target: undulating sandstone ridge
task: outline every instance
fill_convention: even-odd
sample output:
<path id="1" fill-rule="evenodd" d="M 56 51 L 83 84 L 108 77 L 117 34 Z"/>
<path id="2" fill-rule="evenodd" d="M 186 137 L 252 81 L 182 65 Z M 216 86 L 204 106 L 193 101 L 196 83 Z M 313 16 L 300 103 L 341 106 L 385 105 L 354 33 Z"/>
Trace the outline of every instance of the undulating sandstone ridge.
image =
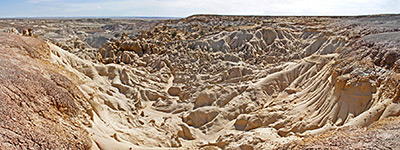
<path id="1" fill-rule="evenodd" d="M 319 135 L 321 148 L 343 148 L 343 144 L 327 146 L 325 135 L 330 133 L 359 132 L 358 127 L 374 131 L 362 138 L 373 138 L 378 131 L 369 125 L 385 118 L 393 117 L 388 126 L 395 124 L 400 112 L 400 75 L 400 34 L 400 15 L 386 15 L 351 17 L 281 17 L 196 15 L 184 19 L 166 20 L 92 19 L 63 20 L 67 26 L 57 25 L 55 20 L 28 20 L 33 29 L 33 37 L 25 37 L 18 35 L 24 20 L 1 20 L 0 26 L 9 33 L 1 33 L 1 84 L 4 106 L 2 126 L 2 146 L 13 148 L 53 148 L 57 146 L 72 147 L 82 149 L 163 149 L 167 148 L 186 149 L 258 149 L 291 148 L 319 148 L 307 144 L 309 137 Z M 388 147 L 387 143 L 362 144 L 354 148 L 371 148 Z M 397 134 L 383 134 L 398 139 Z"/>

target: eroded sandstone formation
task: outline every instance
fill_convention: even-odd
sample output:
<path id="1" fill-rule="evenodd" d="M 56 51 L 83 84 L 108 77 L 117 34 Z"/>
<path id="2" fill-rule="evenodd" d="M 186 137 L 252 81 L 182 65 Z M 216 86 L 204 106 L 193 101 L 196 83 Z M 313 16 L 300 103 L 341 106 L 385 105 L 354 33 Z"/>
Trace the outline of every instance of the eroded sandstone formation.
<path id="1" fill-rule="evenodd" d="M 150 27 L 133 33 L 124 33 L 130 25 L 123 25 L 123 30 L 114 25 L 103 25 L 115 20 L 86 20 L 82 21 L 103 24 L 100 29 L 113 31 L 108 33 L 97 33 L 83 36 L 78 29 L 70 31 L 72 46 L 68 48 L 54 41 L 46 43 L 32 37 L 22 37 L 10 34 L 2 34 L 2 67 L 5 81 L 1 88 L 10 89 L 17 88 L 16 97 L 8 96 L 10 101 L 15 102 L 15 109 L 28 116 L 42 116 L 34 119 L 48 122 L 49 128 L 24 127 L 29 131 L 47 133 L 44 141 L 58 140 L 66 142 L 57 144 L 84 149 L 90 147 L 94 149 L 140 149 L 163 148 L 216 149 L 254 149 L 297 148 L 290 143 L 302 140 L 304 136 L 317 135 L 326 131 L 344 128 L 367 127 L 377 121 L 390 117 L 398 117 L 400 113 L 399 97 L 400 93 L 399 75 L 400 61 L 398 27 L 394 25 L 400 18 L 396 15 L 349 17 L 284 17 L 195 15 L 184 19 L 153 21 L 149 21 Z M 105 39 L 94 37 L 101 34 L 105 37 L 118 31 L 119 37 Z M 21 92 L 40 92 L 32 97 L 21 98 Z M 15 67 L 24 71 L 6 70 L 12 61 Z M 42 148 L 53 148 L 55 144 L 51 142 L 47 144 L 39 144 Z M 30 109 L 23 109 L 20 100 L 26 103 Z M 50 38 L 45 33 L 37 37 L 44 39 Z M 3 142 L 14 138 L 3 135 Z M 54 113 L 51 118 L 42 117 L 47 113 Z M 41 100 L 41 105 L 31 105 L 37 100 Z M 15 72 L 27 78 L 22 81 Z M 43 107 L 47 108 L 45 112 L 36 110 Z M 378 20 L 383 23 L 376 24 L 370 20 Z M 81 20 L 72 20 L 76 26 Z M 23 63 L 28 59 L 36 63 Z M 63 133 L 68 136 L 51 136 Z M 23 137 L 27 138 L 25 133 L 17 133 Z M 16 148 L 26 148 L 13 143 Z M 56 126 L 61 126 L 56 130 L 50 130 Z M 70 49 L 80 50 L 79 54 Z M 372 148 L 365 144 L 363 148 Z M 99 26 L 92 26 L 93 31 Z M 20 60 L 22 65 L 15 65 Z M 68 139 L 72 136 L 80 138 Z M 30 71 L 34 76 L 27 75 Z M 4 125 L 8 130 L 10 125 Z M 13 37 L 11 41 L 7 37 Z"/>

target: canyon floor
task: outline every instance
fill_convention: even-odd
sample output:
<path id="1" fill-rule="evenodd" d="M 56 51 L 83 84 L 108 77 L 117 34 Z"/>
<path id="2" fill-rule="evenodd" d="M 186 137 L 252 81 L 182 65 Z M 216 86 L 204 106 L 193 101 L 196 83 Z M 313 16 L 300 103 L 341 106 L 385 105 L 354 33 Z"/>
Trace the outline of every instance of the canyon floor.
<path id="1" fill-rule="evenodd" d="M 223 149 L 400 149 L 400 117 L 400 15 L 385 15 L 330 17 L 307 17 L 194 15 L 186 18 L 176 19 L 94 18 L 0 19 L 0 60 L 0 149 L 202 149 L 206 150 Z"/>

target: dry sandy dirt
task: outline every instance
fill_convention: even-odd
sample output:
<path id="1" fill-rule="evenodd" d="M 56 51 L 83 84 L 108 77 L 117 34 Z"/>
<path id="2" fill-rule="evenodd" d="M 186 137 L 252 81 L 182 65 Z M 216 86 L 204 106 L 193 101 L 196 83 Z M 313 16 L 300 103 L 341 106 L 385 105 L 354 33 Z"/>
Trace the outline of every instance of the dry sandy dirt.
<path id="1" fill-rule="evenodd" d="M 288 17 L 196 15 L 185 18 L 167 20 L 124 18 L 0 19 L 0 66 L 0 149 L 126 149 L 241 149 L 245 150 L 262 149 L 400 149 L 400 103 L 400 15 L 383 15 L 348 17 Z M 30 28 L 34 31 L 30 36 L 23 33 Z"/>

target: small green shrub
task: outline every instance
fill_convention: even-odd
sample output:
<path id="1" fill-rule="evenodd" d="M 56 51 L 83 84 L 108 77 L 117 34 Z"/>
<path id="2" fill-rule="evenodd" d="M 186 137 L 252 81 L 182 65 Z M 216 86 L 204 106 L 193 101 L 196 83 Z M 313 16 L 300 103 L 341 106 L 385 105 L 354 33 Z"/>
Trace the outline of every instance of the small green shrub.
<path id="1" fill-rule="evenodd" d="M 204 31 L 200 31 L 200 35 L 204 35 Z"/>
<path id="2" fill-rule="evenodd" d="M 177 35 L 177 31 L 172 31 L 171 34 L 172 38 L 173 38 Z"/>

